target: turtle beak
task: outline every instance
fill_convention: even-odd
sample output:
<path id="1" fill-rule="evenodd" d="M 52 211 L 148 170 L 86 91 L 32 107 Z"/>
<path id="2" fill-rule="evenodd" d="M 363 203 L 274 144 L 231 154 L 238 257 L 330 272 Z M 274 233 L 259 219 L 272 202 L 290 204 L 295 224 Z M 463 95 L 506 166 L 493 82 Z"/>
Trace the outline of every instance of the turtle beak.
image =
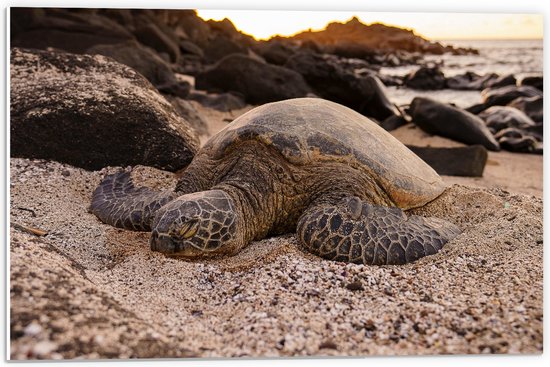
<path id="1" fill-rule="evenodd" d="M 151 235 L 150 244 L 151 250 L 161 252 L 161 253 L 170 254 L 175 252 L 176 246 L 174 242 L 169 235 L 164 234 L 160 233 L 156 230 L 153 230 Z"/>
<path id="2" fill-rule="evenodd" d="M 177 244 L 169 234 L 161 233 L 157 230 L 153 230 L 151 235 L 150 242 L 150 247 L 152 251 L 160 252 L 168 256 L 173 257 L 184 257 L 191 258 L 203 255 L 205 253 L 201 250 L 196 248 L 191 245 L 187 244 Z"/>

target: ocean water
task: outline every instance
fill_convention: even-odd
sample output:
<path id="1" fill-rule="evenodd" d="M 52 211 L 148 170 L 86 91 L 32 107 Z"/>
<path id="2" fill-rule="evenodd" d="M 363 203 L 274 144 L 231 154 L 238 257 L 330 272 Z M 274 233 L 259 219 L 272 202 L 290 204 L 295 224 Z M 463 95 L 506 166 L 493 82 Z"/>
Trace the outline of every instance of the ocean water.
<path id="1" fill-rule="evenodd" d="M 479 55 L 465 55 L 461 56 L 449 55 L 427 55 L 424 60 L 438 63 L 445 75 L 449 77 L 469 71 L 477 73 L 481 75 L 489 73 L 496 73 L 500 75 L 514 74 L 519 81 L 526 76 L 543 75 L 543 40 L 441 40 L 441 44 L 462 47 L 472 47 L 479 50 Z M 388 92 L 391 100 L 398 105 L 407 105 L 416 96 L 427 96 L 445 102 L 452 102 L 461 107 L 466 107 L 481 102 L 480 92 L 476 91 L 456 91 L 452 90 L 432 91 L 418 91 L 405 88 L 389 87 Z M 382 68 L 381 73 L 402 76 L 417 68 L 416 66 L 391 67 Z"/>

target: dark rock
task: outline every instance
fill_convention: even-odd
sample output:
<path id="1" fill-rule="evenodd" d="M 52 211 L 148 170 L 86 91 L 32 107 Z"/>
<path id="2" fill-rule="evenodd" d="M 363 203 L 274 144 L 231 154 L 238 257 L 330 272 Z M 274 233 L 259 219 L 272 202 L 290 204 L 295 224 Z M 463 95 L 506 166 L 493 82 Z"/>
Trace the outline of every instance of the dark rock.
<path id="1" fill-rule="evenodd" d="M 499 151 L 499 145 L 485 125 L 484 121 L 478 117 L 468 112 L 453 106 L 436 101 L 428 98 L 416 97 L 411 103 L 409 110 L 413 122 L 428 133 L 442 136 L 471 145 L 479 144 L 490 150 Z"/>
<path id="2" fill-rule="evenodd" d="M 542 154 L 542 145 L 533 136 L 526 134 L 522 131 L 516 128 L 507 128 L 498 132 L 494 137 L 498 139 L 499 143 L 503 149 L 515 152 L 527 153 Z"/>
<path id="3" fill-rule="evenodd" d="M 186 100 L 176 97 L 167 96 L 166 98 L 172 105 L 177 113 L 187 121 L 199 135 L 204 135 L 208 134 L 208 127 L 207 123 L 201 116 L 195 108 L 192 103 Z"/>
<path id="4" fill-rule="evenodd" d="M 515 76 L 511 74 L 507 75 L 501 76 L 495 79 L 490 80 L 485 83 L 485 87 L 488 88 L 498 88 L 511 85 L 515 86 L 517 82 Z"/>
<path id="5" fill-rule="evenodd" d="M 492 106 L 479 114 L 479 117 L 483 119 L 490 130 L 497 132 L 503 129 L 510 127 L 523 129 L 535 125 L 535 122 L 524 113 L 516 108 L 507 106 Z"/>
<path id="6" fill-rule="evenodd" d="M 481 90 L 486 88 L 487 83 L 497 79 L 499 75 L 492 73 L 481 76 L 472 72 L 466 72 L 466 73 L 454 76 L 446 79 L 446 87 L 450 89 L 459 90 Z"/>
<path id="7" fill-rule="evenodd" d="M 477 51 L 470 49 L 456 49 L 452 47 L 447 48 L 436 42 L 431 42 L 417 35 L 411 30 L 388 26 L 380 23 L 375 23 L 368 25 L 361 22 L 358 18 L 354 17 L 345 23 L 335 22 L 328 24 L 326 28 L 320 31 L 304 31 L 289 38 L 293 41 L 314 41 L 326 53 L 331 53 L 346 57 L 368 58 L 378 50 L 385 52 L 400 50 L 400 51 L 439 54 L 446 52 L 461 54 L 473 53 Z"/>
<path id="8" fill-rule="evenodd" d="M 534 87 L 528 86 L 522 86 L 518 87 L 509 85 L 511 86 L 507 86 L 495 89 L 489 88 L 482 91 L 481 94 L 483 102 L 487 107 L 495 105 L 505 105 L 517 98 L 522 96 L 527 97 L 542 96 L 542 92 Z"/>
<path id="9" fill-rule="evenodd" d="M 10 108 L 11 156 L 16 157 L 50 159 L 91 170 L 96 170 L 108 166 L 146 165 L 172 171 L 182 169 L 191 161 L 199 146 L 196 134 L 146 79 L 132 69 L 103 56 L 78 55 L 31 50 L 11 49 L 11 85 Z"/>
<path id="10" fill-rule="evenodd" d="M 508 106 L 516 108 L 523 112 L 528 116 L 535 122 L 543 122 L 543 96 L 536 96 L 534 97 L 519 97 L 510 102 Z"/>
<path id="11" fill-rule="evenodd" d="M 10 8 L 10 43 L 12 47 L 19 47 L 41 49 L 45 49 L 49 47 L 75 53 L 83 53 L 92 46 L 98 44 L 114 44 L 133 39 L 133 35 L 123 27 L 107 17 L 97 14 L 92 11 L 71 12 L 67 9 L 41 8 Z"/>
<path id="12" fill-rule="evenodd" d="M 543 91 L 543 76 L 533 76 L 529 77 L 524 77 L 520 83 L 520 86 L 531 86 L 540 90 L 541 91 Z"/>
<path id="13" fill-rule="evenodd" d="M 99 54 L 113 58 L 113 59 L 134 69 L 148 79 L 156 88 L 165 93 L 176 95 L 184 99 L 189 92 L 190 84 L 183 84 L 179 83 L 169 65 L 163 60 L 151 49 L 140 44 L 136 41 L 129 41 L 125 43 L 109 45 L 97 45 L 87 50 L 86 53 L 91 54 Z"/>
<path id="14" fill-rule="evenodd" d="M 488 153 L 486 148 L 481 145 L 474 145 L 463 147 L 428 147 L 406 146 L 412 151 L 433 168 L 438 174 L 454 176 L 481 177 L 488 158 Z"/>
<path id="15" fill-rule="evenodd" d="M 385 87 L 377 77 L 369 75 L 357 76 L 340 65 L 337 59 L 309 52 L 298 52 L 288 60 L 285 66 L 301 74 L 320 97 L 345 105 L 365 115 L 381 121 L 391 116 L 400 115 L 399 111 L 389 100 L 386 94 Z"/>
<path id="16" fill-rule="evenodd" d="M 281 42 L 276 40 L 272 40 L 259 45 L 257 50 L 262 57 L 268 62 L 277 65 L 284 65 L 288 60 L 295 52 L 293 48 Z"/>
<path id="17" fill-rule="evenodd" d="M 306 96 L 311 90 L 302 76 L 293 70 L 260 62 L 244 55 L 232 54 L 224 58 L 207 70 L 196 76 L 196 88 L 211 91 L 235 91 L 243 94 L 247 103 L 258 104 L 286 99 Z"/>
<path id="18" fill-rule="evenodd" d="M 405 86 L 415 89 L 426 90 L 432 90 L 443 89 L 445 86 L 445 76 L 438 67 L 422 67 L 404 77 L 404 82 Z"/>
<path id="19" fill-rule="evenodd" d="M 203 50 L 208 63 L 213 63 L 219 60 L 228 55 L 235 54 L 235 53 L 242 54 L 247 54 L 247 48 L 239 43 L 221 35 L 219 35 L 214 38 L 210 40 Z"/>
<path id="20" fill-rule="evenodd" d="M 542 97 L 542 91 L 530 86 L 519 86 L 519 87 L 510 85 L 510 86 L 501 87 L 496 89 L 488 88 L 484 89 L 481 93 L 482 99 L 482 103 L 477 104 L 466 108 L 467 111 L 474 114 L 478 114 L 488 108 L 495 105 L 506 105 L 515 99 L 521 97 Z"/>
<path id="21" fill-rule="evenodd" d="M 198 46 L 192 42 L 188 40 L 182 39 L 183 40 L 179 40 L 179 45 L 181 53 L 194 55 L 199 57 L 202 58 L 204 57 L 204 53 L 202 49 Z"/>
<path id="22" fill-rule="evenodd" d="M 214 94 L 206 93 L 199 91 L 195 91 L 190 93 L 188 99 L 194 100 L 206 107 L 214 109 L 223 112 L 227 112 L 244 108 L 246 104 L 243 98 L 232 93 L 228 93 Z"/>
<path id="23" fill-rule="evenodd" d="M 152 48 L 158 52 L 168 54 L 172 62 L 177 62 L 180 56 L 180 51 L 178 43 L 174 40 L 171 37 L 161 30 L 159 26 L 153 23 L 146 23 L 136 27 L 134 33 L 135 37 L 143 44 Z"/>
<path id="24" fill-rule="evenodd" d="M 410 123 L 402 116 L 398 115 L 394 115 L 387 118 L 383 121 L 379 125 L 387 131 L 391 131 L 396 129 L 408 123 Z"/>

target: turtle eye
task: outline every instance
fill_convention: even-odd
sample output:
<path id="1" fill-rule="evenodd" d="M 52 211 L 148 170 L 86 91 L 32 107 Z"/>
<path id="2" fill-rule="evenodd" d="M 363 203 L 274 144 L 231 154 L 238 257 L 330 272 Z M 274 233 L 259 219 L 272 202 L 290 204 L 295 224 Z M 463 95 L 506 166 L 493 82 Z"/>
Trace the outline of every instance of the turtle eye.
<path id="1" fill-rule="evenodd" d="M 191 237 L 197 232 L 199 224 L 198 221 L 194 220 L 195 221 L 189 221 L 183 224 L 181 228 L 179 229 L 178 233 L 179 237 L 186 239 Z"/>

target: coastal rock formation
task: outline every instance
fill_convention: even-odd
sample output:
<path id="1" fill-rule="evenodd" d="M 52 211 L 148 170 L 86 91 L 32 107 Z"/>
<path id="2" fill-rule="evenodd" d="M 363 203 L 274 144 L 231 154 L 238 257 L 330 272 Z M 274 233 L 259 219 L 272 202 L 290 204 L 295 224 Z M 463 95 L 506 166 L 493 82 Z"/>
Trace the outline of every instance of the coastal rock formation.
<path id="1" fill-rule="evenodd" d="M 460 176 L 475 177 L 482 177 L 488 156 L 488 151 L 481 145 L 473 145 L 464 147 L 428 147 L 406 146 L 434 169 L 440 175 Z"/>
<path id="2" fill-rule="evenodd" d="M 493 73 L 486 74 L 482 76 L 476 73 L 467 71 L 465 73 L 453 76 L 446 79 L 446 87 L 450 89 L 461 90 L 482 90 L 486 88 L 487 84 L 499 78 L 497 74 Z"/>
<path id="3" fill-rule="evenodd" d="M 534 121 L 537 122 L 543 122 L 543 96 L 535 96 L 533 97 L 519 97 L 511 101 L 508 106 L 516 108 L 522 111 Z"/>
<path id="4" fill-rule="evenodd" d="M 313 41 L 326 53 L 331 53 L 345 57 L 369 58 L 381 51 L 389 52 L 399 50 L 403 51 L 436 54 L 441 54 L 448 52 L 455 54 L 462 54 L 475 53 L 475 50 L 460 48 L 446 47 L 437 42 L 431 42 L 417 35 L 411 30 L 393 27 L 378 23 L 367 25 L 362 22 L 358 18 L 354 17 L 345 23 L 335 22 L 328 24 L 324 30 L 318 31 L 305 31 L 292 36 L 290 40 L 307 41 Z"/>
<path id="5" fill-rule="evenodd" d="M 492 106 L 499 105 L 506 105 L 515 99 L 521 97 L 542 97 L 543 95 L 542 91 L 532 86 L 520 86 L 510 85 L 498 88 L 490 88 L 484 89 L 481 93 L 482 103 L 471 106 L 466 109 L 468 111 L 475 114 L 478 114 L 482 111 Z"/>
<path id="6" fill-rule="evenodd" d="M 524 113 L 516 108 L 507 106 L 493 106 L 477 115 L 483 119 L 488 127 L 495 132 L 497 132 L 508 127 L 519 128 L 526 128 L 531 126 L 535 126 L 535 122 Z"/>
<path id="7" fill-rule="evenodd" d="M 542 122 L 535 123 L 531 118 L 521 111 L 513 107 L 507 106 L 492 106 L 478 115 L 485 120 L 487 126 L 493 133 L 502 148 L 510 151 L 542 154 L 543 126 Z"/>
<path id="8" fill-rule="evenodd" d="M 533 76 L 529 77 L 526 77 L 521 80 L 520 85 L 521 86 L 531 86 L 543 91 L 543 76 Z"/>
<path id="9" fill-rule="evenodd" d="M 312 91 L 302 76 L 293 70 L 274 65 L 263 63 L 248 56 L 239 54 L 233 54 L 224 58 L 210 68 L 196 76 L 196 88 L 214 92 L 219 91 L 229 92 L 234 91 L 244 95 L 246 102 L 253 104 L 258 104 L 299 97 L 304 97 Z"/>
<path id="10" fill-rule="evenodd" d="M 195 132 L 188 124 L 154 88 L 146 79 L 132 69 L 100 55 L 93 56 L 20 49 L 11 50 L 10 144 L 12 157 L 20 157 L 50 159 L 91 170 L 96 170 L 106 166 L 124 166 L 141 164 L 172 171 L 182 169 L 190 162 L 198 148 L 198 140 Z"/>
<path id="11" fill-rule="evenodd" d="M 185 98 L 189 94 L 190 84 L 183 82 L 178 82 L 169 64 L 159 57 L 155 51 L 133 40 L 125 43 L 104 45 L 97 45 L 87 50 L 86 54 L 99 54 L 113 58 L 113 59 L 134 69 L 145 77 L 161 92 L 175 95 L 181 98 Z"/>
<path id="12" fill-rule="evenodd" d="M 444 75 L 442 71 L 437 67 L 421 67 L 404 77 L 404 84 L 408 87 L 413 89 L 428 90 L 434 90 L 441 89 L 445 88 L 445 84 L 446 80 Z"/>
<path id="13" fill-rule="evenodd" d="M 45 49 L 49 47 L 75 53 L 83 53 L 93 45 L 102 44 L 111 44 L 123 42 L 132 39 L 133 35 L 124 27 L 109 18 L 96 13 L 92 10 L 82 9 L 75 11 L 68 9 L 42 8 L 12 8 L 10 12 L 10 47 L 19 47 Z"/>
<path id="14" fill-rule="evenodd" d="M 412 116 L 412 121 L 423 130 L 431 134 L 443 136 L 470 145 L 479 144 L 490 150 L 495 151 L 499 151 L 499 144 L 485 125 L 484 121 L 478 117 L 462 109 L 424 97 L 417 97 L 413 99 L 408 112 Z"/>
<path id="15" fill-rule="evenodd" d="M 517 81 L 514 75 L 510 74 L 506 75 L 504 75 L 488 81 L 485 83 L 485 87 L 488 88 L 498 88 L 511 85 L 515 86 L 517 82 Z"/>
<path id="16" fill-rule="evenodd" d="M 316 94 L 323 98 L 342 104 L 370 117 L 382 121 L 391 116 L 400 116 L 399 110 L 389 101 L 383 83 L 375 76 L 368 75 L 362 76 L 357 76 L 347 68 L 341 66 L 335 58 L 327 55 L 322 55 L 311 52 L 299 52 L 288 59 L 284 66 L 301 74 L 307 82 L 314 90 Z"/>

